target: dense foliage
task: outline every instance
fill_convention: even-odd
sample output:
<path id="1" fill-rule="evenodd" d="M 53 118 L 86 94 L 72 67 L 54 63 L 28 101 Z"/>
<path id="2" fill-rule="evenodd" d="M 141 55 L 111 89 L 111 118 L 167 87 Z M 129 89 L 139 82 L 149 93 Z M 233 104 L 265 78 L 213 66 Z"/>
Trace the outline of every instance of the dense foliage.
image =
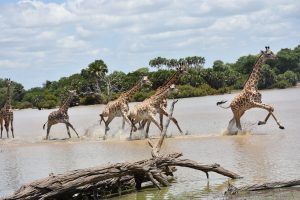
<path id="1" fill-rule="evenodd" d="M 164 83 L 174 72 L 174 68 L 180 64 L 185 63 L 189 65 L 189 73 L 182 76 L 178 84 L 179 92 L 176 96 L 180 98 L 187 97 L 202 96 L 229 92 L 235 89 L 242 89 L 244 84 L 252 70 L 255 61 L 258 55 L 241 56 L 235 63 L 225 63 L 220 60 L 216 60 L 210 68 L 204 68 L 205 58 L 197 56 L 189 57 L 178 59 L 169 59 L 158 57 L 150 60 L 149 64 L 155 72 L 146 67 L 141 68 L 135 71 L 128 73 L 117 71 L 108 74 L 108 68 L 103 60 L 97 60 L 91 63 L 79 73 L 66 77 L 61 78 L 57 81 L 46 81 L 42 87 L 37 87 L 27 90 L 19 83 L 14 82 L 12 86 L 12 103 L 14 108 L 52 108 L 60 105 L 68 89 L 76 89 L 79 95 L 74 100 L 73 105 L 87 105 L 99 103 L 105 103 L 117 97 L 122 92 L 130 89 L 139 78 L 144 75 L 148 75 L 153 84 L 151 88 L 145 87 L 132 98 L 133 101 L 141 101 L 147 97 L 154 93 L 155 89 Z M 300 45 L 292 49 L 281 49 L 277 54 L 277 59 L 268 61 L 262 68 L 262 77 L 258 86 L 261 89 L 276 88 L 283 88 L 295 86 L 300 79 Z M 0 78 L 0 103 L 4 104 L 6 93 L 6 88 L 4 84 L 4 80 Z"/>

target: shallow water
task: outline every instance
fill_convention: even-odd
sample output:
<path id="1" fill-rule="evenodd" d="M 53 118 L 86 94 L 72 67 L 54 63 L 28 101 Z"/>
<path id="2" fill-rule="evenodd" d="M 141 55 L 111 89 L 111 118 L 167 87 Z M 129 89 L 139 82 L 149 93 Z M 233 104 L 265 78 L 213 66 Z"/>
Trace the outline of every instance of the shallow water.
<path id="1" fill-rule="evenodd" d="M 299 135 L 300 121 L 300 88 L 291 89 L 262 91 L 263 102 L 273 105 L 275 109 L 275 114 L 287 129 L 281 131 L 271 117 L 267 124 L 262 126 L 257 125 L 258 120 L 263 120 L 267 114 L 265 110 L 253 109 L 245 114 L 242 119 L 242 125 L 244 129 L 244 133 L 237 136 L 224 136 L 223 133 L 232 115 L 230 109 L 226 110 L 220 108 L 215 105 L 216 102 L 225 99 L 231 100 L 235 94 L 231 94 L 194 98 L 180 99 L 176 105 L 174 114 L 186 135 L 181 136 L 176 127 L 171 123 L 168 133 L 174 136 L 166 140 L 162 151 L 168 153 L 176 151 L 183 152 L 184 157 L 204 163 L 219 163 L 224 167 L 245 177 L 239 180 L 230 180 L 235 186 L 281 180 L 299 179 L 300 155 Z M 48 141 L 43 140 L 46 134 L 42 127 L 47 119 L 47 115 L 53 110 L 22 110 L 14 112 L 14 124 L 16 139 L 0 139 L 0 197 L 11 194 L 23 184 L 39 178 L 47 177 L 49 173 L 62 173 L 69 170 L 89 167 L 111 163 L 127 161 L 134 161 L 150 157 L 150 148 L 145 140 L 128 141 L 129 128 L 127 124 L 125 130 L 121 131 L 121 119 L 114 120 L 111 124 L 107 140 L 103 142 L 104 125 L 99 126 L 99 114 L 104 105 L 74 107 L 69 110 L 70 120 L 82 138 L 77 139 L 72 131 L 73 139 L 64 139 L 68 136 L 64 125 L 57 125 L 52 128 L 50 135 L 52 140 Z M 154 188 L 149 188 L 142 191 L 116 198 L 119 199 L 231 199 L 222 195 L 227 187 L 229 179 L 216 174 L 210 174 L 210 178 L 207 182 L 205 174 L 191 169 L 179 168 L 175 174 L 176 178 L 171 186 L 160 191 Z M 289 189 L 239 195 L 235 199 L 300 199 L 300 193 L 299 188 Z M 150 137 L 157 137 L 159 132 L 157 128 L 151 125 Z M 142 134 L 138 132 L 133 136 L 138 139 Z"/>

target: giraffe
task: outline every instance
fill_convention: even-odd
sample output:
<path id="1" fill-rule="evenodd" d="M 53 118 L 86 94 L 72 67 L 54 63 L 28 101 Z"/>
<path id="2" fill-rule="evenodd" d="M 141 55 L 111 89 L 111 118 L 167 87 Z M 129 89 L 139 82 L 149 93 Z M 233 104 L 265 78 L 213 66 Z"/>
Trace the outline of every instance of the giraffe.
<path id="1" fill-rule="evenodd" d="M 257 87 L 259 80 L 261 76 L 261 68 L 265 61 L 269 59 L 275 59 L 276 55 L 272 52 L 268 46 L 265 47 L 265 51 L 261 51 L 261 53 L 257 59 L 254 65 L 252 72 L 249 76 L 246 82 L 242 91 L 236 96 L 228 107 L 224 107 L 221 105 L 227 101 L 222 101 L 217 103 L 217 105 L 223 108 L 231 108 L 233 113 L 233 117 L 230 121 L 228 127 L 230 127 L 235 124 L 238 129 L 242 130 L 240 119 L 246 111 L 252 108 L 260 108 L 265 109 L 268 113 L 264 121 L 259 121 L 258 124 L 259 125 L 267 124 L 266 123 L 270 116 L 272 116 L 276 122 L 280 129 L 284 129 L 284 126 L 282 126 L 273 113 L 274 109 L 272 106 L 262 103 L 261 97 L 261 93 L 259 92 Z"/>
<path id="2" fill-rule="evenodd" d="M 79 138 L 79 136 L 77 132 L 73 126 L 69 121 L 68 109 L 73 98 L 76 94 L 76 91 L 74 90 L 69 90 L 68 93 L 69 93 L 68 96 L 62 104 L 59 110 L 51 112 L 48 117 L 48 121 L 43 125 L 43 129 L 45 129 L 45 125 L 47 124 L 47 131 L 46 140 L 49 139 L 49 135 L 51 126 L 56 124 L 59 123 L 63 123 L 66 125 L 67 131 L 69 138 L 71 138 L 69 127 L 75 132 L 78 138 Z"/>
<path id="3" fill-rule="evenodd" d="M 161 107 L 161 103 L 163 99 L 164 99 L 171 93 L 177 92 L 178 90 L 175 86 L 175 84 L 171 84 L 169 87 L 162 91 L 158 94 L 154 95 L 149 98 L 145 99 L 143 102 L 136 105 L 134 107 L 130 112 L 129 116 L 128 116 L 131 121 L 132 125 L 131 124 L 130 140 L 132 136 L 132 131 L 136 131 L 137 129 L 135 126 L 135 124 L 144 120 L 153 122 L 160 130 L 161 132 L 163 127 L 156 121 L 155 116 L 157 112 L 163 113 L 164 115 L 169 116 L 167 112 L 164 108 Z M 179 127 L 177 123 L 176 119 L 171 118 L 175 124 Z M 148 133 L 146 133 L 146 138 L 148 137 Z"/>
<path id="4" fill-rule="evenodd" d="M 4 120 L 4 124 L 7 134 L 7 138 L 9 138 L 9 127 L 11 124 L 11 131 L 13 139 L 14 137 L 13 118 L 13 112 L 11 104 L 11 94 L 10 89 L 12 82 L 10 79 L 5 79 L 5 83 L 7 87 L 7 91 L 6 100 L 4 107 L 1 109 L 0 113 L 0 117 L 1 133 L 1 137 L 2 139 L 3 126 L 3 122 Z"/>
<path id="5" fill-rule="evenodd" d="M 121 94 L 116 100 L 108 102 L 108 103 L 101 114 L 100 115 L 100 125 L 103 120 L 105 124 L 105 134 L 103 138 L 104 139 L 106 139 L 107 132 L 110 128 L 109 129 L 109 125 L 114 118 L 117 117 L 123 117 L 123 120 L 127 122 L 130 126 L 132 124 L 128 118 L 128 113 L 129 109 L 128 102 L 133 95 L 142 88 L 143 85 L 147 85 L 151 86 L 152 82 L 148 79 L 148 76 L 144 76 L 138 81 L 137 81 L 133 87 L 127 91 Z M 105 121 L 104 117 L 108 117 Z"/>
<path id="6" fill-rule="evenodd" d="M 181 66 L 177 67 L 176 71 L 163 85 L 158 88 L 153 96 L 155 96 L 159 94 L 163 91 L 167 89 L 173 84 L 177 84 L 176 83 L 182 74 L 187 73 L 187 66 L 185 65 L 179 65 Z M 168 115 L 165 111 L 167 107 L 167 100 L 166 98 L 162 98 L 160 104 L 160 109 L 157 111 L 159 112 L 160 126 L 163 127 L 163 117 L 164 115 L 168 116 Z M 151 122 L 151 120 L 146 120 L 146 119 L 142 121 L 141 126 L 143 129 L 146 123 L 147 124 L 146 129 L 146 133 L 148 136 L 149 129 Z M 181 134 L 182 134 L 182 131 L 177 121 L 173 116 L 171 119 L 174 122 L 178 129 Z M 152 97 L 151 95 L 150 99 Z"/>

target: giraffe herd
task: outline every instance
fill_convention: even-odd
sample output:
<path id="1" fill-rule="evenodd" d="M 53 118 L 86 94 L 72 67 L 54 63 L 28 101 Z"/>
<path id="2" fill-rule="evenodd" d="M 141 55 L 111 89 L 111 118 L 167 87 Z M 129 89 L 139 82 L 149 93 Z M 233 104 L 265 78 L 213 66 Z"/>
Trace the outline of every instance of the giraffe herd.
<path id="1" fill-rule="evenodd" d="M 100 125 L 102 121 L 104 121 L 105 129 L 104 140 L 107 136 L 107 132 L 110 130 L 109 125 L 115 117 L 123 117 L 123 124 L 122 128 L 124 128 L 124 124 L 126 121 L 131 128 L 129 139 L 131 139 L 132 135 L 132 132 L 137 130 L 136 124 L 138 123 L 141 130 L 146 126 L 146 138 L 148 137 L 149 127 L 152 122 L 162 132 L 163 124 L 163 116 L 170 117 L 166 110 L 167 104 L 166 98 L 171 94 L 177 92 L 176 84 L 182 74 L 188 73 L 188 67 L 185 65 L 180 65 L 175 72 L 163 85 L 158 88 L 154 94 L 142 102 L 137 104 L 130 110 L 128 103 L 131 97 L 144 86 L 151 86 L 152 83 L 147 76 L 144 76 L 134 84 L 132 88 L 122 94 L 115 100 L 108 102 L 100 116 Z M 234 98 L 228 107 L 224 107 L 221 105 L 227 101 L 218 102 L 217 105 L 223 108 L 231 108 L 234 117 L 229 121 L 228 128 L 235 126 L 237 129 L 242 130 L 240 119 L 246 111 L 252 108 L 260 108 L 265 109 L 268 113 L 264 121 L 259 121 L 258 125 L 265 125 L 271 115 L 273 117 L 280 129 L 284 129 L 284 128 L 277 119 L 274 114 L 274 109 L 272 106 L 262 103 L 261 97 L 261 93 L 259 93 L 257 85 L 261 75 L 261 68 L 265 61 L 269 59 L 275 59 L 276 55 L 268 47 L 263 51 L 262 51 L 255 63 L 252 71 L 241 92 L 236 96 Z M 73 98 L 76 94 L 76 90 L 70 90 L 68 96 L 57 111 L 54 111 L 49 114 L 47 122 L 43 126 L 43 130 L 47 123 L 47 131 L 45 139 L 49 139 L 50 130 L 52 126 L 58 123 L 65 123 L 68 135 L 71 139 L 70 127 L 75 133 L 79 139 L 79 135 L 73 126 L 69 121 L 68 109 Z M 2 139 L 3 125 L 3 121 L 7 133 L 7 137 L 9 137 L 9 126 L 11 126 L 12 137 L 14 138 L 13 119 L 13 113 L 11 103 L 11 98 L 10 89 L 12 81 L 9 79 L 5 79 L 5 83 L 7 88 L 6 100 L 4 105 L 0 112 L 1 137 Z M 173 116 L 170 118 L 177 127 L 180 133 L 183 133 L 177 121 Z M 159 122 L 155 119 L 156 114 L 159 114 Z"/>

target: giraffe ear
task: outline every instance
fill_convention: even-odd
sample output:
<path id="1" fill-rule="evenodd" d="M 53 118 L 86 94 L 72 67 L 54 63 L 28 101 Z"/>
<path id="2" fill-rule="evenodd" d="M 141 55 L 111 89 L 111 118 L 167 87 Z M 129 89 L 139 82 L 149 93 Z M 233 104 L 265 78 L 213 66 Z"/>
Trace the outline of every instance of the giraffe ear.
<path id="1" fill-rule="evenodd" d="M 261 51 L 262 55 L 264 52 L 262 49 Z"/>

